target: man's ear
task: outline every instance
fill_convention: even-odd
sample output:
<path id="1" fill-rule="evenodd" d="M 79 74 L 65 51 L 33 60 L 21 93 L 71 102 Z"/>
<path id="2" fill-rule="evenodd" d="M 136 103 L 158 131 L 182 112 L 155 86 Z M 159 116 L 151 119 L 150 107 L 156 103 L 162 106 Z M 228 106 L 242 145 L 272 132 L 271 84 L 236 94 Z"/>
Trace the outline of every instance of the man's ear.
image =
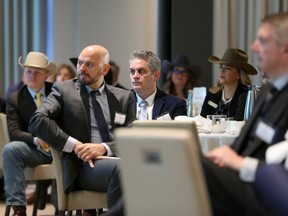
<path id="1" fill-rule="evenodd" d="M 102 73 L 104 76 L 108 73 L 110 68 L 110 64 L 105 64 L 103 67 L 103 72 Z"/>
<path id="2" fill-rule="evenodd" d="M 160 77 L 161 73 L 160 70 L 158 70 L 154 72 L 154 81 L 157 81 Z"/>

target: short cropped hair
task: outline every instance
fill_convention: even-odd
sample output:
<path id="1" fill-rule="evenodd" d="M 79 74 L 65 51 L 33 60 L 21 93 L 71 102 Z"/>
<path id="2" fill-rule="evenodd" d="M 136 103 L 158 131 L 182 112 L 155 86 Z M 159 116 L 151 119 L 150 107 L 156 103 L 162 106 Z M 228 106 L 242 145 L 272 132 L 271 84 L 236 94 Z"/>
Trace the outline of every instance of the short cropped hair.
<path id="1" fill-rule="evenodd" d="M 131 55 L 129 62 L 129 65 L 135 59 L 140 59 L 144 60 L 148 62 L 148 66 L 152 72 L 153 73 L 159 70 L 160 72 L 161 68 L 161 60 L 157 57 L 158 56 L 151 51 L 143 50 L 135 50 Z"/>

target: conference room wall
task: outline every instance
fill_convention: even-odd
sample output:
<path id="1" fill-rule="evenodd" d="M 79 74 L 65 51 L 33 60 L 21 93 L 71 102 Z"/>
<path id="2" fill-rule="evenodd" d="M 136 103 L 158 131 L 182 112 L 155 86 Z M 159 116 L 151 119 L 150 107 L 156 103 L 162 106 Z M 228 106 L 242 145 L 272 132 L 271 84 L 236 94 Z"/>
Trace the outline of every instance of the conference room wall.
<path id="1" fill-rule="evenodd" d="M 128 60 L 132 51 L 136 49 L 147 49 L 156 52 L 157 28 L 157 0 L 147 0 L 143 1 L 139 0 L 104 0 L 87 0 L 83 1 L 75 0 L 62 0 L 60 1 L 54 1 L 55 14 L 54 19 L 54 58 L 57 63 L 68 62 L 70 57 L 77 57 L 79 53 L 86 46 L 92 44 L 100 44 L 107 48 L 110 52 L 110 58 L 117 62 L 120 66 L 120 83 L 130 88 Z"/>

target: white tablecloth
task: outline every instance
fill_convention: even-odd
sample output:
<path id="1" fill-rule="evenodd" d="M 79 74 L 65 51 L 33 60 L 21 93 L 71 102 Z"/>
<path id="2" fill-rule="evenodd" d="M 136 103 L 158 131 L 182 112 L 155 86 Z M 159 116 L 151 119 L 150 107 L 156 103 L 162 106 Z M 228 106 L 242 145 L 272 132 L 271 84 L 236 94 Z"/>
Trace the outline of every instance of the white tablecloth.
<path id="1" fill-rule="evenodd" d="M 213 149 L 217 147 L 224 146 L 222 145 L 228 144 L 226 145 L 231 145 L 237 137 L 239 135 L 234 135 L 226 133 L 210 133 L 212 134 L 199 133 L 199 137 L 202 148 L 202 151 L 204 154 Z"/>

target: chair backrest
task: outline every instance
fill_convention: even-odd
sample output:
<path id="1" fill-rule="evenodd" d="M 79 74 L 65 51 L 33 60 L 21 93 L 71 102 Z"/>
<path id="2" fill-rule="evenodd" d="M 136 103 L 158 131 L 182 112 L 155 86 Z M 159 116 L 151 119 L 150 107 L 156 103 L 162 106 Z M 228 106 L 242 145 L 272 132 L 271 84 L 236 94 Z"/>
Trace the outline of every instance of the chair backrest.
<path id="1" fill-rule="evenodd" d="M 133 128 L 120 128 L 115 131 L 115 136 L 121 158 L 120 163 L 124 193 L 126 212 L 128 216 L 161 215 L 169 216 L 170 215 L 197 215 L 206 216 L 211 215 L 210 206 L 206 185 L 200 161 L 200 153 L 198 147 L 194 144 L 198 137 L 194 135 L 189 128 L 176 128 L 174 129 L 162 127 L 156 128 L 135 127 Z"/>
<path id="2" fill-rule="evenodd" d="M 62 162 L 62 158 L 61 153 L 56 150 L 52 148 L 51 149 L 52 156 L 53 158 L 53 162 L 55 169 L 56 178 L 57 188 L 58 208 L 58 210 L 62 211 L 67 209 L 67 196 L 64 192 L 63 179 Z"/>
<path id="3" fill-rule="evenodd" d="M 2 113 L 0 113 L 0 156 L 0 178 L 3 174 L 3 170 L 2 172 L 3 164 L 2 151 L 5 144 L 8 144 L 6 143 L 10 142 L 8 131 L 7 124 L 7 118 L 6 114 Z"/>
<path id="4" fill-rule="evenodd" d="M 135 127 L 154 128 L 162 128 L 181 129 L 188 129 L 193 137 L 193 145 L 195 145 L 198 150 L 201 151 L 201 146 L 198 134 L 197 127 L 194 121 L 185 121 L 165 120 L 135 120 L 133 123 L 132 127 L 135 128 Z"/>

